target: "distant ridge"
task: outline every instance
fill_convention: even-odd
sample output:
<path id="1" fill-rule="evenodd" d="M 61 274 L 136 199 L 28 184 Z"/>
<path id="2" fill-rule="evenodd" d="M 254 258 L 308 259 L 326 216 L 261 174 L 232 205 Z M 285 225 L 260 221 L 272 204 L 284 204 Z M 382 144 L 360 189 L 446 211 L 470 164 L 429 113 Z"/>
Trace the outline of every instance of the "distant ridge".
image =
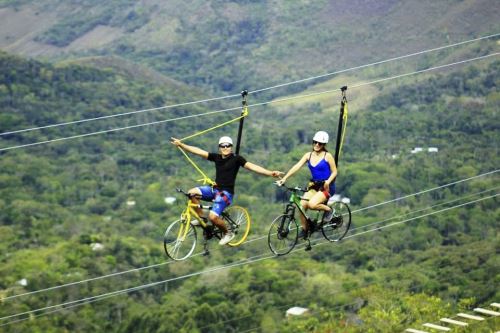
<path id="1" fill-rule="evenodd" d="M 192 89 L 188 85 L 171 78 L 145 66 L 117 56 L 92 56 L 69 60 L 58 63 L 59 66 L 70 65 L 82 65 L 96 67 L 100 69 L 110 69 L 115 73 L 130 77 L 137 80 L 146 82 L 157 85 L 168 85 L 183 89 Z"/>

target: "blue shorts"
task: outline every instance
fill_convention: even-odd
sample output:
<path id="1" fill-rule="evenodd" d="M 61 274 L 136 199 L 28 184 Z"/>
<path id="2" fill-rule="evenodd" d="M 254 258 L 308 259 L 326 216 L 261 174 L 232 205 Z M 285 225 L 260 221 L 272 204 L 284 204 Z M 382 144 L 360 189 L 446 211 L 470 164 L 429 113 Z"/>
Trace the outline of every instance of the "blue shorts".
<path id="1" fill-rule="evenodd" d="M 232 194 L 227 191 L 222 191 L 215 189 L 210 186 L 202 186 L 198 187 L 202 194 L 202 200 L 207 201 L 213 201 L 213 203 L 211 211 L 218 216 L 224 211 L 224 209 L 232 203 Z"/>

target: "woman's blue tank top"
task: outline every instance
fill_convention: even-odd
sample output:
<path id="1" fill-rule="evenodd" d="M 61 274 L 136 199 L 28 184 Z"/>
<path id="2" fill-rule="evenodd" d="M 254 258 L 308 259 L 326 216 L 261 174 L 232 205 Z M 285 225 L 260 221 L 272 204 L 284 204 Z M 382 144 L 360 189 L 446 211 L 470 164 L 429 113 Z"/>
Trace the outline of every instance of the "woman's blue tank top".
<path id="1" fill-rule="evenodd" d="M 330 176 L 332 172 L 331 171 L 329 163 L 325 160 L 326 153 L 325 151 L 325 155 L 316 166 L 311 166 L 310 157 L 308 161 L 308 166 L 310 170 L 312 176 L 312 180 L 315 181 L 322 181 L 327 180 Z"/>

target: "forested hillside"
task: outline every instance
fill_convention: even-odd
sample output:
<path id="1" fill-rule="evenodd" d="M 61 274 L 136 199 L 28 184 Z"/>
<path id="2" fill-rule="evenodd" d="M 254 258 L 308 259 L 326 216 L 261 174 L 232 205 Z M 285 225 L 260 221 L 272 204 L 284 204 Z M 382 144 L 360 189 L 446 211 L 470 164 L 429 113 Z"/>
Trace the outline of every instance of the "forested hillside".
<path id="1" fill-rule="evenodd" d="M 175 195 L 174 187 L 190 188 L 199 177 L 169 142 L 170 136 L 181 137 L 231 118 L 240 112 L 212 115 L 0 152 L 0 162 L 0 325 L 27 317 L 3 318 L 35 309 L 50 307 L 31 315 L 31 319 L 0 327 L 6 332 L 106 331 L 111 332 L 232 332 L 250 330 L 266 332 L 395 332 L 500 300 L 497 284 L 500 275 L 498 222 L 500 217 L 497 198 L 488 198 L 498 192 L 498 164 L 499 120 L 499 61 L 467 66 L 417 82 L 410 82 L 378 94 L 365 110 L 352 111 L 337 181 L 339 193 L 350 198 L 353 210 L 489 172 L 491 174 L 353 214 L 353 231 L 340 243 L 322 243 L 318 237 L 311 252 L 300 250 L 280 258 L 272 257 L 265 240 L 270 221 L 281 212 L 285 194 L 274 186 L 271 178 L 261 177 L 242 170 L 238 180 L 237 203 L 248 208 L 254 222 L 249 242 L 236 249 L 212 245 L 210 257 L 195 256 L 184 262 L 168 262 L 162 248 L 162 236 L 166 226 L 178 216 L 181 204 L 167 205 L 163 198 Z M 169 80 L 151 81 L 139 74 L 117 69 L 104 70 L 77 64 L 53 65 L 1 53 L 0 60 L 0 132 L 148 108 L 203 98 L 204 94 Z M 277 170 L 288 170 L 310 145 L 312 134 L 321 127 L 334 136 L 337 113 L 313 103 L 301 106 L 253 108 L 245 126 L 242 154 L 249 160 Z M 240 106 L 240 101 L 235 99 L 223 105 L 196 105 L 0 137 L 1 148 L 32 142 L 210 111 L 227 105 Z M 236 135 L 236 124 L 190 141 L 208 150 L 215 149 L 216 138 L 224 134 Z M 11 296 L 155 264 L 150 268 L 18 297 Z M 83 304 L 73 301 L 168 279 L 147 288 Z M 497 318 L 469 327 L 462 332 L 490 332 L 500 326 Z M 284 313 L 292 305 L 310 308 L 309 316 L 286 320 Z M 438 147 L 438 153 L 409 153 L 415 147 Z M 305 170 L 290 180 L 289 184 L 303 185 L 307 178 Z M 196 272 L 232 263 L 241 265 L 202 274 Z M 211 171 L 211 164 L 198 160 L 203 168 Z M 54 306 L 70 302 L 65 310 Z M 196 276 L 174 280 L 191 273 Z"/>
<path id="2" fill-rule="evenodd" d="M 238 91 L 245 87 L 254 89 L 338 69 L 354 66 L 442 45 L 495 33 L 499 28 L 499 7 L 495 0 L 396 1 L 392 0 L 291 1 L 197 0 L 186 1 L 182 0 L 127 1 L 3 0 L 0 4 L 0 49 L 28 56 L 42 56 L 50 60 L 76 59 L 86 56 L 118 56 L 140 63 L 183 82 L 217 91 Z M 473 52 L 476 46 L 472 46 L 469 51 Z"/>

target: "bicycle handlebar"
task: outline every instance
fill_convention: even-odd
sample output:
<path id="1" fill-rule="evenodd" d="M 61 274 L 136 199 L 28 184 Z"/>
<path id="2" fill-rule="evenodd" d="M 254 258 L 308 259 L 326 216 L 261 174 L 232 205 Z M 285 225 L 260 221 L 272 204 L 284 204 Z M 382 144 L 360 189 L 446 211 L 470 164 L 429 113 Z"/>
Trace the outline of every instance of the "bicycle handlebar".
<path id="1" fill-rule="evenodd" d="M 303 188 L 297 186 L 295 187 L 289 187 L 285 185 L 284 184 L 280 185 L 275 182 L 274 184 L 279 187 L 283 187 L 287 190 L 293 192 L 307 192 L 307 189 L 303 189 Z"/>
<path id="2" fill-rule="evenodd" d="M 201 197 L 201 195 L 195 194 L 186 193 L 183 189 L 179 188 L 176 188 L 176 191 L 183 194 L 184 195 L 189 198 L 196 197 L 202 198 Z"/>

